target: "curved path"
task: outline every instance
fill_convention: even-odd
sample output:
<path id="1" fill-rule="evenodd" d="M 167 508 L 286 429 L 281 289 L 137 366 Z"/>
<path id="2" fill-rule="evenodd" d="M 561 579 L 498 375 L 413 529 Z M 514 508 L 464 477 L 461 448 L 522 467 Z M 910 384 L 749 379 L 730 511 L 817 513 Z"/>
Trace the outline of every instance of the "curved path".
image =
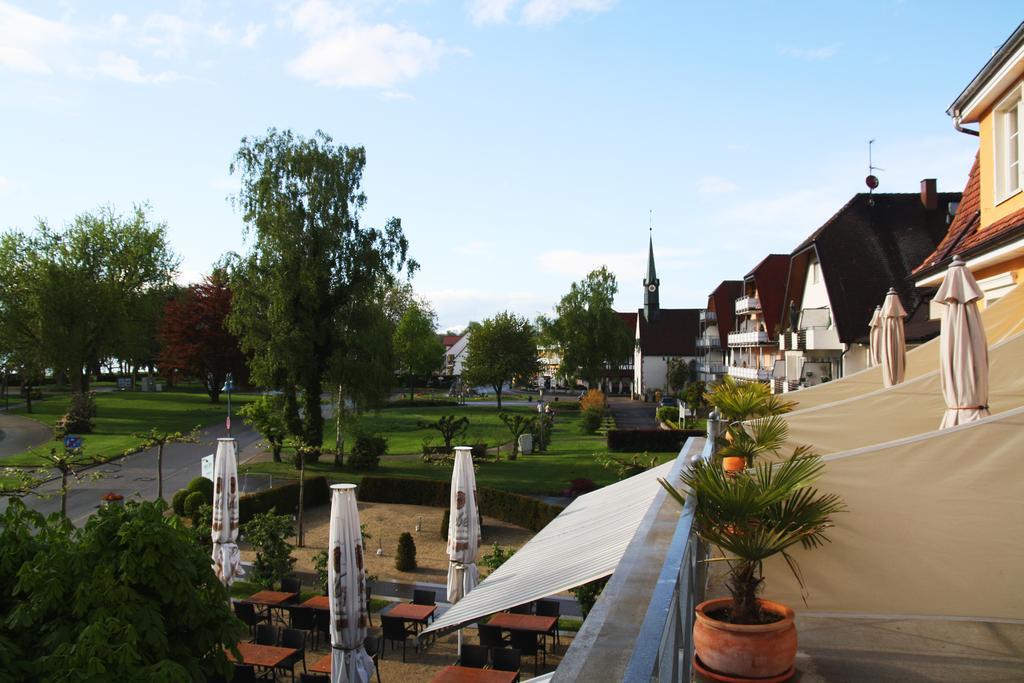
<path id="1" fill-rule="evenodd" d="M 52 429 L 45 425 L 32 419 L 18 415 L 12 415 L 0 413 L 0 458 L 20 453 L 53 440 L 53 434 Z"/>

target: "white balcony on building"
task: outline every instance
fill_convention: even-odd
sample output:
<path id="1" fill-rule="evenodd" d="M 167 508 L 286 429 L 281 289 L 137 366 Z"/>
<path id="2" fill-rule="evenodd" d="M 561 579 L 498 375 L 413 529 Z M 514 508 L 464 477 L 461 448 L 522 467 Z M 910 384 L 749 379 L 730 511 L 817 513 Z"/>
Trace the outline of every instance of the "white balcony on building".
<path id="1" fill-rule="evenodd" d="M 780 350 L 801 351 L 823 350 L 828 351 L 841 351 L 845 349 L 844 345 L 839 339 L 836 328 L 832 324 L 829 308 L 818 308 L 801 310 L 799 330 L 780 334 L 779 343 Z"/>
<path id="2" fill-rule="evenodd" d="M 735 306 L 735 310 L 736 314 L 742 314 L 759 311 L 761 310 L 761 305 L 758 297 L 745 296 L 736 299 Z"/>
<path id="3" fill-rule="evenodd" d="M 704 322 L 714 322 L 718 319 L 715 311 L 705 310 L 700 310 L 700 320 Z"/>
<path id="4" fill-rule="evenodd" d="M 706 362 L 698 365 L 698 371 L 708 375 L 723 375 L 726 371 L 726 365 L 721 362 Z"/>
<path id="5" fill-rule="evenodd" d="M 711 348 L 716 349 L 721 347 L 720 337 L 717 335 L 712 336 L 703 336 L 697 338 L 697 346 L 700 348 Z"/>
<path id="6" fill-rule="evenodd" d="M 771 379 L 772 373 L 771 369 L 761 368 L 749 368 L 734 366 L 729 366 L 727 370 L 728 374 L 737 379 L 753 381 L 767 381 Z"/>
<path id="7" fill-rule="evenodd" d="M 762 330 L 750 331 L 733 332 L 728 335 L 728 342 L 729 346 L 748 346 L 765 345 L 770 343 L 769 337 L 767 332 Z"/>

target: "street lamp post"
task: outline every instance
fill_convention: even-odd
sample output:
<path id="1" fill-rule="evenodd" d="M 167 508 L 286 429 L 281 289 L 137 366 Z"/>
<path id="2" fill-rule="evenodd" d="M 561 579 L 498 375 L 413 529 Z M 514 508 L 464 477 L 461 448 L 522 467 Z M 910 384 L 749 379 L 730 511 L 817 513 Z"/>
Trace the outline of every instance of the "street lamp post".
<path id="1" fill-rule="evenodd" d="M 226 422 L 227 434 L 230 439 L 231 435 L 231 393 L 233 389 L 233 380 L 232 373 L 227 373 L 226 376 L 225 382 L 221 390 L 227 393 L 228 401 L 228 412 Z"/>

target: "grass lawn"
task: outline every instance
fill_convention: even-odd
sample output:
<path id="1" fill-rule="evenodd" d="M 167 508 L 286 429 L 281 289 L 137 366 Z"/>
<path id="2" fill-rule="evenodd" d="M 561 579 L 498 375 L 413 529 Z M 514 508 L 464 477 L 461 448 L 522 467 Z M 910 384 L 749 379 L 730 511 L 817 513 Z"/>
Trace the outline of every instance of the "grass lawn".
<path id="1" fill-rule="evenodd" d="M 196 390 L 189 391 L 176 388 L 158 393 L 124 392 L 101 392 L 96 394 L 97 412 L 92 433 L 84 435 L 85 454 L 108 460 L 135 450 L 142 440 L 132 435 L 155 428 L 161 431 L 187 431 L 198 425 L 203 427 L 223 421 L 226 415 L 226 397 L 216 404 L 211 403 L 206 393 Z M 52 426 L 68 408 L 69 395 L 65 393 L 33 402 L 33 414 L 25 413 L 24 408 L 10 411 Z M 2 459 L 2 465 L 37 465 L 41 461 L 36 453 L 28 451 Z M 254 394 L 232 394 L 232 410 L 254 398 Z M 50 448 L 42 445 L 37 451 Z M 56 439 L 52 445 L 58 446 Z"/>
<path id="2" fill-rule="evenodd" d="M 607 453 L 604 434 L 586 435 L 581 432 L 579 413 L 563 413 L 557 417 L 551 445 L 546 453 L 520 457 L 515 462 L 504 459 L 480 464 L 476 472 L 478 485 L 521 493 L 557 495 L 569 486 L 570 481 L 577 478 L 589 478 L 599 485 L 614 483 L 618 478 L 614 470 L 603 467 L 595 458 L 596 454 Z M 452 475 L 450 467 L 425 463 L 418 459 L 384 457 L 378 470 L 371 472 L 357 472 L 346 469 L 335 469 L 329 455 L 320 462 L 307 466 L 307 475 L 325 475 L 329 480 L 357 483 L 365 476 L 384 476 L 405 477 L 448 481 Z M 243 467 L 243 471 L 269 473 L 284 477 L 295 478 L 296 470 L 291 463 L 262 462 Z M 458 409 L 431 408 L 419 410 L 420 414 L 435 415 L 463 409 L 483 423 L 485 414 L 496 417 L 496 410 L 483 408 L 466 408 Z M 658 464 L 676 457 L 672 453 L 657 454 Z M 387 414 L 416 409 L 381 410 L 380 419 L 389 419 Z M 619 459 L 628 459 L 629 454 L 618 454 Z M 325 442 L 332 445 L 333 439 Z M 416 441 L 417 451 L 420 441 Z"/>

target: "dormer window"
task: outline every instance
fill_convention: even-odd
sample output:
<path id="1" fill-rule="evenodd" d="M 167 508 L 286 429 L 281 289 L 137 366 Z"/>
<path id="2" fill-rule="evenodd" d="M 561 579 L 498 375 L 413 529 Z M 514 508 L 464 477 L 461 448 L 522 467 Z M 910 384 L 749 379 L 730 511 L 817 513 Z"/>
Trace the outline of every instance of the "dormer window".
<path id="1" fill-rule="evenodd" d="M 1021 159 L 1024 155 L 1022 129 L 1024 122 L 1024 114 L 1022 105 L 1021 86 L 1017 86 L 996 108 L 994 120 L 995 167 L 995 202 L 999 203 L 1020 192 L 1023 184 Z"/>

